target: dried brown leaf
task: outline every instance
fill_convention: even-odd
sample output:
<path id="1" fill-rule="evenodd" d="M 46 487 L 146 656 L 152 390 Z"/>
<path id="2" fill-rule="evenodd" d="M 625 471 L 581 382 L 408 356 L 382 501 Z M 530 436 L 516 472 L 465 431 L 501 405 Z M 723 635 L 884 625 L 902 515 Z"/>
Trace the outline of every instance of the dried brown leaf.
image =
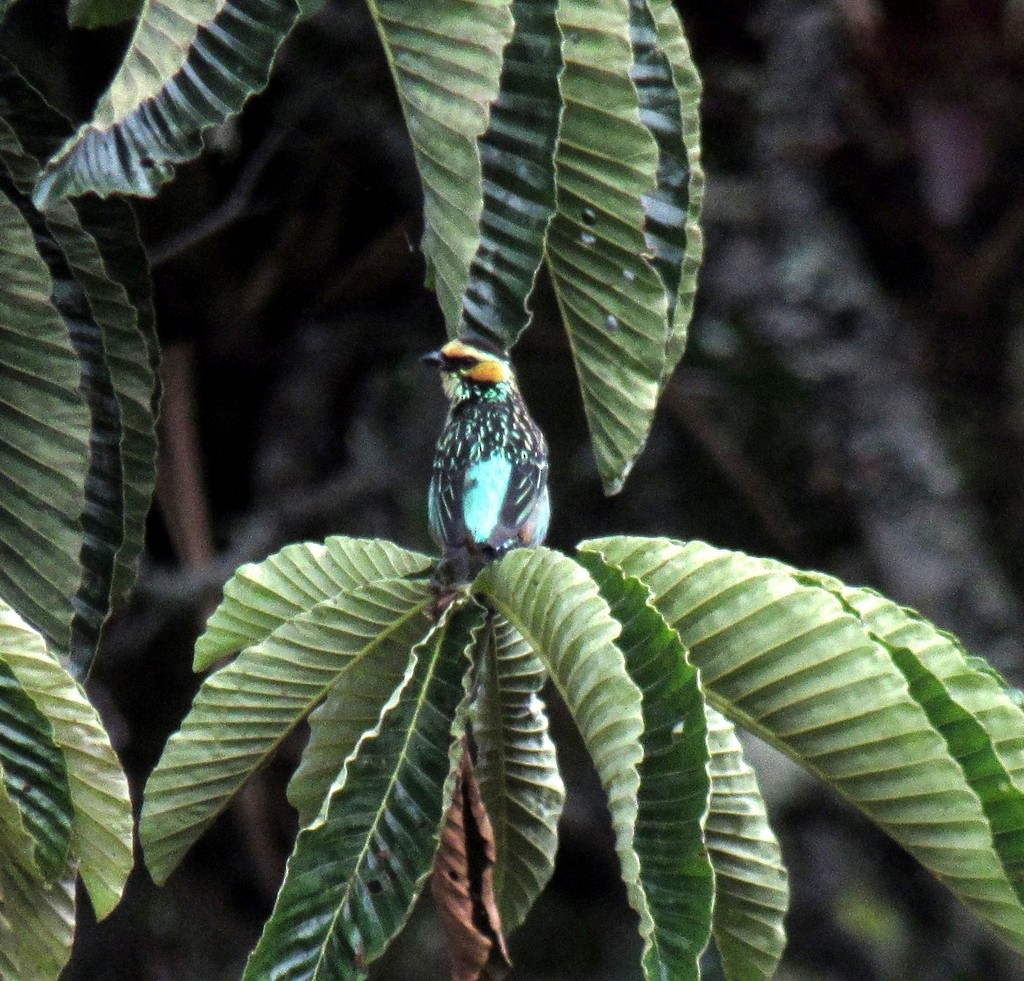
<path id="1" fill-rule="evenodd" d="M 496 856 L 493 830 L 480 793 L 469 749 L 465 746 L 451 806 L 449 810 L 434 863 L 431 890 L 448 942 L 453 981 L 499 981 L 506 976 L 511 967 L 493 888 L 493 868 Z"/>

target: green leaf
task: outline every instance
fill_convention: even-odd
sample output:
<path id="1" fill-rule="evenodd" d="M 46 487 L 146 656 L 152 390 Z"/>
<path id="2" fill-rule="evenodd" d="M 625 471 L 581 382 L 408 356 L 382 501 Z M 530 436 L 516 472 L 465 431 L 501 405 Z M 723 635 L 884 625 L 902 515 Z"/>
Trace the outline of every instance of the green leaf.
<path id="1" fill-rule="evenodd" d="M 607 494 L 620 490 L 647 438 L 657 399 L 668 339 L 668 298 L 658 273 L 645 255 L 649 249 L 644 237 L 644 198 L 655 190 L 658 149 L 653 137 L 641 121 L 638 93 L 629 76 L 633 58 L 630 37 L 629 0 L 562 0 L 558 8 L 565 64 L 560 83 L 564 107 L 556 157 L 557 211 L 547 237 L 547 259 L 563 319 L 571 343 L 598 468 Z"/>
<path id="2" fill-rule="evenodd" d="M 640 741 L 643 726 L 641 694 L 628 675 L 623 656 L 614 642 L 620 631 L 594 581 L 578 563 L 556 552 L 542 547 L 517 550 L 485 568 L 473 583 L 473 591 L 484 596 L 489 606 L 509 621 L 540 658 L 574 719 L 608 797 L 619 860 L 630 903 L 639 914 L 641 934 L 647 943 L 655 928 L 640 879 L 640 865 L 634 842 L 638 810 Z"/>
<path id="3" fill-rule="evenodd" d="M 505 619 L 492 614 L 489 618 L 490 631 L 479 668 L 479 690 L 472 710 L 473 735 L 477 748 L 476 775 L 493 830 L 496 853 L 493 883 L 503 931 L 507 934 L 519 927 L 553 873 L 557 842 L 557 827 L 565 796 L 553 744 L 548 733 L 548 719 L 539 694 L 546 676 L 542 664 L 518 631 Z"/>
<path id="4" fill-rule="evenodd" d="M 31 856 L 32 842 L 22 826 L 20 810 L 7 792 L 5 779 L 0 779 L 0 979 L 31 979 L 35 981 L 56 981 L 70 956 L 75 922 L 75 863 L 69 856 L 55 880 L 48 881 L 42 877 Z M 4 776 L 0 766 L 0 778 Z"/>
<path id="5" fill-rule="evenodd" d="M 834 786 L 905 847 L 1018 949 L 1024 949 L 1024 910 L 993 846 L 993 831 L 983 805 L 943 738 L 912 694 L 887 650 L 841 602 L 826 590 L 803 582 L 777 565 L 694 542 L 683 545 L 665 540 L 620 538 L 591 544 L 615 565 L 647 582 L 666 621 L 678 631 L 705 683 L 709 700 L 721 711 L 788 754 Z"/>
<path id="6" fill-rule="evenodd" d="M 53 278 L 37 251 L 34 234 L 14 202 L 0 193 L 0 259 L 5 273 L 0 288 L 0 549 L 0 594 L 61 653 L 71 648 L 72 600 L 79 586 L 82 531 L 79 521 L 85 502 L 84 488 L 89 459 L 90 414 L 79 390 L 81 371 L 65 325 L 51 301 Z"/>
<path id="7" fill-rule="evenodd" d="M 920 616 L 867 589 L 848 587 L 830 577 L 815 576 L 804 579 L 825 586 L 859 617 L 873 636 L 886 644 L 897 667 L 904 673 L 912 694 L 925 710 L 933 726 L 943 735 L 951 755 L 958 761 L 968 782 L 978 796 L 991 827 L 995 849 L 1019 899 L 1024 903 L 1024 710 L 1014 702 L 998 678 L 974 666 L 953 636 L 940 631 Z"/>
<path id="8" fill-rule="evenodd" d="M 468 665 L 466 656 L 474 643 L 472 632 L 482 613 L 467 604 L 453 610 L 418 647 L 407 678 L 375 728 L 364 735 L 331 790 L 320 817 L 299 834 L 274 911 L 247 966 L 244 978 L 254 981 L 283 981 L 287 979 L 354 979 L 366 977 L 366 965 L 377 958 L 404 921 L 430 869 L 445 808 L 445 788 L 460 735 L 451 732 L 463 691 L 461 682 Z"/>
<path id="9" fill-rule="evenodd" d="M 70 205 L 62 202 L 49 209 L 45 225 L 66 257 L 76 282 L 85 292 L 90 312 L 102 334 L 105 361 L 120 417 L 120 475 L 122 523 L 118 529 L 113 515 L 110 546 L 115 552 L 109 599 L 110 606 L 122 599 L 133 584 L 144 543 L 145 522 L 155 484 L 156 447 L 155 416 L 159 398 L 157 371 L 158 352 L 147 263 L 130 207 L 125 203 L 91 198 Z M 5 61 L 0 59 L 0 104 L 3 108 L 3 147 L 6 161 L 21 192 L 29 193 L 41 164 L 71 130 L 69 124 Z M 94 651 L 87 645 L 75 663 L 81 674 L 86 673 Z"/>
<path id="10" fill-rule="evenodd" d="M 194 671 L 204 671 L 220 658 L 265 639 L 286 621 L 329 599 L 368 583 L 385 579 L 423 575 L 430 567 L 432 560 L 426 556 L 405 550 L 385 541 L 334 536 L 322 543 L 302 543 L 288 546 L 261 562 L 245 564 L 239 568 L 225 586 L 223 600 L 208 621 L 206 630 L 196 644 Z"/>
<path id="11" fill-rule="evenodd" d="M 487 129 L 489 108 L 498 93 L 503 51 L 513 34 L 510 0 L 368 0 L 390 65 L 411 138 L 424 194 L 424 231 L 422 245 L 426 260 L 428 281 L 435 287 L 450 334 L 457 330 L 469 269 L 479 242 L 478 226 L 483 206 L 482 170 L 477 140 Z"/>
<path id="12" fill-rule="evenodd" d="M 733 725 L 712 707 L 706 706 L 708 739 L 711 752 L 711 804 L 705 828 L 708 849 L 714 871 L 715 893 L 712 927 L 727 981 L 768 981 L 774 974 L 784 951 L 786 939 L 784 924 L 789 898 L 788 877 L 778 842 L 768 823 L 766 810 L 753 769 L 747 764 Z"/>
<path id="13" fill-rule="evenodd" d="M 73 810 L 65 756 L 55 741 L 54 726 L 30 695 L 9 662 L 10 657 L 16 657 L 22 648 L 33 646 L 42 639 L 0 603 L 0 703 L 0 759 L 7 795 L 20 812 L 25 830 L 33 840 L 32 861 L 43 879 L 51 880 L 60 875 L 66 864 L 70 850 Z M 20 628 L 14 631 L 7 629 L 9 622 Z"/>
<path id="14" fill-rule="evenodd" d="M 0 602 L 0 659 L 51 726 L 53 743 L 62 752 L 73 813 L 71 829 L 71 849 L 79 863 L 79 869 L 98 918 L 106 917 L 118 903 L 133 863 L 133 819 L 127 781 L 99 717 L 80 686 L 47 652 L 43 639 L 14 612 Z"/>
<path id="15" fill-rule="evenodd" d="M 559 123 L 561 102 L 557 78 L 561 68 L 561 39 L 555 15 L 556 0 L 513 0 L 511 7 L 515 24 L 513 36 L 504 53 L 499 95 L 491 108 L 489 127 L 479 142 L 482 165 L 484 201 L 480 222 L 480 243 L 472 262 L 463 303 L 464 325 L 509 349 L 530 322 L 526 304 L 542 260 L 547 228 L 555 209 L 553 158 Z"/>
<path id="16" fill-rule="evenodd" d="M 68 125 L 8 64 L 0 59 L 0 103 L 8 110 L 0 123 L 0 153 L 19 191 L 10 192 L 32 229 L 55 283 L 54 302 L 63 317 L 82 367 L 82 387 L 90 412 L 90 468 L 85 482 L 86 502 L 83 514 L 82 575 L 74 602 L 76 613 L 72 624 L 71 661 L 80 676 L 87 674 L 116 591 L 132 582 L 142 546 L 145 516 L 154 487 L 156 439 L 152 406 L 155 380 L 138 313 L 125 289 L 108 275 L 100 247 L 74 207 L 61 201 L 44 216 L 33 208 L 27 196 L 38 172 L 39 160 L 47 155 Z M 117 221 L 115 232 L 136 238 L 133 226 Z M 116 208 L 111 204 L 92 209 L 98 220 Z"/>
<path id="17" fill-rule="evenodd" d="M 596 554 L 583 552 L 578 559 L 597 583 L 622 631 L 618 641 L 630 676 L 640 689 L 643 697 L 643 759 L 639 767 L 640 785 L 635 847 L 640 860 L 641 880 L 654 922 L 654 931 L 643 960 L 646 978 L 699 979 L 699 958 L 710 937 L 714 882 L 703 831 L 710 795 L 708 742 L 704 703 L 696 669 L 689 663 L 680 639 L 651 604 L 649 589 L 637 579 L 625 577 Z"/>
<path id="18" fill-rule="evenodd" d="M 142 0 L 70 0 L 68 7 L 68 21 L 71 28 L 92 29 L 116 25 L 128 20 L 132 20 L 138 16 L 143 6 Z"/>
<path id="19" fill-rule="evenodd" d="M 87 123 L 53 156 L 38 182 L 34 200 L 43 209 L 53 200 L 92 191 L 104 197 L 116 192 L 152 196 L 173 174 L 173 164 L 193 158 L 202 150 L 202 131 L 239 112 L 246 99 L 265 86 L 276 50 L 295 22 L 298 10 L 295 0 L 146 0 L 128 51 L 115 78 Z"/>
<path id="20" fill-rule="evenodd" d="M 670 329 L 661 382 L 662 388 L 678 364 L 686 347 L 688 325 L 692 316 L 697 276 L 703 252 L 703 239 L 699 224 L 704 190 L 704 177 L 700 162 L 700 125 L 699 108 L 701 85 L 677 11 L 670 0 L 649 0 L 631 4 L 631 35 L 634 57 L 632 76 L 640 95 L 641 119 L 654 136 L 658 146 L 657 188 L 644 198 L 645 237 L 654 256 L 652 260 L 668 294 Z"/>
<path id="21" fill-rule="evenodd" d="M 424 614 L 432 596 L 428 582 L 392 578 L 373 582 L 330 597 L 285 621 L 266 638 L 245 649 L 235 661 L 206 678 L 180 730 L 171 737 L 147 785 L 140 829 L 147 866 L 156 882 L 162 882 L 249 776 L 266 761 L 285 736 L 330 694 L 338 695 L 340 722 L 346 733 L 354 730 L 352 722 L 345 717 L 344 693 L 350 680 L 360 694 L 376 691 L 381 706 L 400 681 L 412 647 L 425 635 L 429 624 Z M 296 792 L 305 814 L 315 813 L 323 796 L 319 767 L 315 764 L 299 777 Z M 321 716 L 317 726 L 330 724 L 330 716 Z M 335 759 L 335 776 L 343 758 Z M 314 746 L 315 760 L 323 748 Z"/>

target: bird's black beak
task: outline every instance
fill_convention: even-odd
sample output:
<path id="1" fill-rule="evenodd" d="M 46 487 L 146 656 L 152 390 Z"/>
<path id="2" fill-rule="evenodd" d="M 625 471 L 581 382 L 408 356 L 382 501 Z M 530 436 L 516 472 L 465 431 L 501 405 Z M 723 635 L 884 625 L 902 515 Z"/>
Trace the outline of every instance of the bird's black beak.
<path id="1" fill-rule="evenodd" d="M 440 351 L 432 351 L 422 356 L 421 361 L 426 364 L 439 367 L 443 364 L 444 360 L 443 356 Z"/>

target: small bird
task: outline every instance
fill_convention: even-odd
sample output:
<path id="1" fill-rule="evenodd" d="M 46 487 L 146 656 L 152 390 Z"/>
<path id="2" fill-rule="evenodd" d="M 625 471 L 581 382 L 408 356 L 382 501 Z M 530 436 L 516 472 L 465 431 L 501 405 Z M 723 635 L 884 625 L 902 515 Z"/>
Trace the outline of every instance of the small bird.
<path id="1" fill-rule="evenodd" d="M 444 552 L 437 579 L 448 585 L 467 584 L 484 565 L 516 547 L 542 544 L 549 525 L 548 458 L 546 441 L 524 404 L 507 352 L 480 337 L 467 334 L 422 357 L 423 362 L 439 367 L 444 390 L 450 402 L 448 417 L 435 452 L 429 494 L 429 523 L 432 536 Z"/>

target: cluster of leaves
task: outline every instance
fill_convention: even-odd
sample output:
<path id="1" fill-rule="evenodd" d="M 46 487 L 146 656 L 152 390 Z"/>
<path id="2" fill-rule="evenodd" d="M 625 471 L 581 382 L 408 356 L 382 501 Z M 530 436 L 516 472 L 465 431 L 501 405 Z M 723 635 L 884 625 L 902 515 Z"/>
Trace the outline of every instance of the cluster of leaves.
<path id="1" fill-rule="evenodd" d="M 432 866 L 455 886 L 436 890 L 457 926 L 471 927 L 459 942 L 459 977 L 474 977 L 504 964 L 503 933 L 520 924 L 551 874 L 563 793 L 540 691 L 549 678 L 577 724 L 608 796 L 623 879 L 639 921 L 646 978 L 698 978 L 700 955 L 713 935 L 729 979 L 767 979 L 782 954 L 787 875 L 732 723 L 754 732 L 820 775 L 908 848 L 1012 944 L 1024 951 L 1024 712 L 1002 680 L 927 622 L 869 591 L 700 543 L 619 537 L 581 543 L 574 558 L 541 548 L 515 552 L 489 567 L 438 619 L 431 616 L 430 559 L 385 542 L 338 538 L 290 547 L 235 574 L 195 651 L 198 672 L 236 652 L 238 657 L 209 676 L 147 785 L 141 828 L 147 866 L 161 882 L 246 780 L 302 720 L 312 734 L 288 791 L 302 825 L 277 903 L 246 970 L 247 978 L 360 977 L 398 931 Z M 11 274 L 0 292 L 2 547 L 0 578 L 0 814 L 0 976 L 56 978 L 71 943 L 74 872 L 79 871 L 101 916 L 115 904 L 131 862 L 128 792 L 106 737 L 70 671 L 84 678 L 110 607 L 132 583 L 152 481 L 156 355 L 142 258 L 124 205 L 75 195 L 150 194 L 201 147 L 202 129 L 223 120 L 264 84 L 276 49 L 298 15 L 294 0 L 147 0 L 121 67 L 91 120 L 73 134 L 7 66 L 0 80 L 0 239 Z M 571 344 L 599 468 L 607 490 L 619 490 L 644 443 L 660 392 L 683 352 L 700 254 L 697 78 L 670 0 L 368 0 L 397 83 L 424 186 L 426 262 L 451 334 L 470 328 L 511 347 L 529 321 L 528 300 L 541 267 L 547 269 Z"/>
<path id="2" fill-rule="evenodd" d="M 700 954 L 713 934 L 727 978 L 769 978 L 782 954 L 788 881 L 753 773 L 746 764 L 730 718 L 800 762 L 853 801 L 1019 949 L 1024 949 L 1021 858 L 1024 807 L 1024 716 L 1017 693 L 933 625 L 871 591 L 701 543 L 622 537 L 582 542 L 574 559 L 543 548 L 515 552 L 481 572 L 467 596 L 435 624 L 429 619 L 431 559 L 380 541 L 334 538 L 321 545 L 299 544 L 237 572 L 196 648 L 197 671 L 238 650 L 238 658 L 206 679 L 180 732 L 173 736 L 147 788 L 141 829 L 147 865 L 161 882 L 232 796 L 295 726 L 308 717 L 311 739 L 287 792 L 302 826 L 273 915 L 248 965 L 245 978 L 359 977 L 397 932 L 431 867 L 460 773 L 468 728 L 476 745 L 475 778 L 491 827 L 495 937 L 478 936 L 478 972 L 497 957 L 500 931 L 518 927 L 551 875 L 563 792 L 539 690 L 549 678 L 575 721 L 609 798 L 622 874 L 644 938 L 643 968 L 646 978 L 698 978 Z"/>
<path id="3" fill-rule="evenodd" d="M 154 481 L 158 354 L 145 261 L 130 209 L 123 202 L 57 202 L 43 214 L 30 199 L 40 167 L 67 134 L 67 124 L 26 84 L 11 65 L 0 60 L 0 249 L 5 273 L 0 302 L 0 584 L 0 978 L 56 978 L 68 957 L 73 939 L 76 877 L 80 873 L 98 916 L 106 916 L 118 902 L 133 863 L 131 806 L 126 779 L 100 720 L 82 688 L 108 614 L 134 583 Z"/>

